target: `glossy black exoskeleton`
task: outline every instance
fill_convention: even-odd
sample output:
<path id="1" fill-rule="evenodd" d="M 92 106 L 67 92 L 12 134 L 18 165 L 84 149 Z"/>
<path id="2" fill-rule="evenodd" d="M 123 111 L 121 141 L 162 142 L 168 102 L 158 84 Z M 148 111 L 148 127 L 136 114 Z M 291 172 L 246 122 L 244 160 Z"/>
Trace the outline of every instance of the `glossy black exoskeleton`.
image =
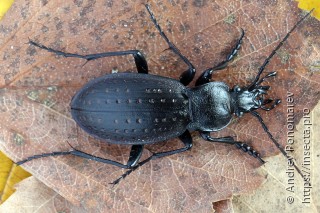
<path id="1" fill-rule="evenodd" d="M 203 139 L 210 142 L 231 143 L 264 163 L 257 152 L 246 144 L 235 140 L 231 137 L 214 138 L 210 136 L 210 132 L 218 131 L 226 127 L 230 122 L 233 115 L 240 117 L 245 113 L 249 113 L 257 118 L 268 135 L 286 157 L 286 153 L 273 137 L 256 110 L 261 109 L 269 111 L 279 104 L 281 100 L 264 99 L 270 86 L 262 86 L 261 83 L 267 78 L 275 76 L 276 72 L 268 73 L 265 77 L 259 78 L 266 66 L 277 51 L 292 32 L 308 15 L 304 16 L 288 33 L 267 58 L 259 69 L 257 76 L 249 86 L 242 87 L 236 86 L 231 89 L 223 82 L 210 82 L 213 72 L 225 68 L 229 62 L 236 56 L 241 45 L 244 34 L 243 29 L 240 37 L 235 46 L 225 60 L 214 67 L 205 70 L 197 80 L 194 88 L 185 87 L 194 79 L 195 69 L 191 62 L 171 43 L 158 24 L 148 5 L 145 5 L 155 26 L 169 46 L 171 50 L 175 53 L 188 65 L 189 69 L 182 74 L 179 81 L 169 78 L 148 74 L 148 68 L 146 60 L 139 50 L 134 50 L 82 55 L 67 53 L 55 50 L 33 41 L 30 44 L 65 57 L 76 57 L 86 59 L 87 61 L 110 56 L 133 55 L 138 73 L 125 73 L 109 74 L 91 81 L 78 91 L 71 101 L 71 109 L 72 117 L 80 127 L 93 136 L 111 143 L 119 144 L 132 145 L 129 159 L 126 165 L 118 162 L 93 156 L 75 149 L 64 152 L 56 152 L 32 156 L 17 163 L 21 164 L 34 159 L 48 156 L 65 155 L 70 154 L 121 167 L 129 170 L 112 183 L 116 184 L 130 173 L 150 160 L 186 151 L 192 147 L 192 138 L 189 131 L 199 131 Z M 154 153 L 148 158 L 139 162 L 144 145 L 167 140 L 175 137 L 179 138 L 184 144 L 183 148 L 166 152 Z"/>

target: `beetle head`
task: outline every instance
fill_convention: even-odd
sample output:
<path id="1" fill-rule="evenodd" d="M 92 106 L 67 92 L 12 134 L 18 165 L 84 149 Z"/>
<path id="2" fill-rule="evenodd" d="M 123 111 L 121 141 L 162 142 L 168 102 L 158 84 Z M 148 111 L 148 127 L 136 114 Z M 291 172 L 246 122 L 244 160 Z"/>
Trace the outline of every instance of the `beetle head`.
<path id="1" fill-rule="evenodd" d="M 268 111 L 272 109 L 281 102 L 279 98 L 274 101 L 271 99 L 266 99 L 265 96 L 270 88 L 270 86 L 261 86 L 260 84 L 267 78 L 272 77 L 276 75 L 276 72 L 272 72 L 270 73 L 269 73 L 263 78 L 255 84 L 248 87 L 242 87 L 236 86 L 230 91 L 233 103 L 235 115 L 240 117 L 245 113 L 247 113 L 258 109 L 262 109 Z M 272 103 L 271 107 L 266 107 L 266 105 Z"/>

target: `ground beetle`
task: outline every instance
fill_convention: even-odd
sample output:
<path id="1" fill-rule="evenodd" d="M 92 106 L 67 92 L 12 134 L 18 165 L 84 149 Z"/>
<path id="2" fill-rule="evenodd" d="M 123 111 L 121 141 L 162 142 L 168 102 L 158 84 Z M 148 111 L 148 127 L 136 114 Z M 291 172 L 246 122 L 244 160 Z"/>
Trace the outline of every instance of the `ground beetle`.
<path id="1" fill-rule="evenodd" d="M 230 122 L 233 115 L 240 117 L 245 113 L 249 113 L 256 117 L 269 137 L 287 158 L 286 153 L 273 137 L 261 117 L 256 110 L 261 109 L 268 111 L 280 103 L 279 99 L 274 100 L 265 98 L 270 87 L 260 85 L 267 78 L 276 76 L 276 72 L 270 72 L 261 79 L 260 76 L 271 59 L 295 29 L 310 13 L 299 20 L 267 58 L 259 69 L 257 76 L 249 86 L 242 87 L 236 86 L 231 89 L 223 82 L 210 82 L 213 72 L 225 68 L 230 61 L 236 56 L 244 36 L 244 30 L 241 30 L 241 35 L 235 46 L 225 60 L 214 67 L 205 70 L 197 80 L 194 88 L 185 87 L 193 80 L 196 71 L 192 64 L 167 37 L 160 27 L 150 9 L 149 5 L 145 6 L 155 26 L 172 51 L 180 57 L 189 67 L 180 77 L 180 82 L 174 79 L 148 74 L 148 68 L 146 60 L 140 51 L 136 50 L 120 51 L 86 55 L 73 54 L 55 50 L 30 40 L 30 44 L 61 56 L 82 58 L 88 61 L 100 58 L 112 56 L 133 55 L 138 73 L 122 73 L 110 74 L 94 79 L 88 83 L 76 93 L 71 102 L 71 113 L 73 118 L 80 127 L 93 136 L 111 143 L 119 144 L 132 145 L 130 156 L 126 165 L 107 159 L 100 158 L 75 149 L 70 151 L 49 153 L 32 156 L 17 163 L 19 165 L 31 160 L 43 157 L 62 155 L 74 155 L 124 168 L 129 170 L 112 183 L 116 184 L 136 169 L 153 159 L 171 155 L 189 150 L 192 146 L 192 138 L 189 131 L 198 131 L 205 141 L 232 144 L 265 163 L 258 153 L 246 144 L 235 140 L 231 136 L 216 138 L 210 137 L 210 132 L 218 131 L 226 127 Z M 184 143 L 184 148 L 164 152 L 154 153 L 148 158 L 139 162 L 145 144 L 149 144 L 164 141 L 177 137 Z M 300 170 L 295 166 L 300 174 Z"/>

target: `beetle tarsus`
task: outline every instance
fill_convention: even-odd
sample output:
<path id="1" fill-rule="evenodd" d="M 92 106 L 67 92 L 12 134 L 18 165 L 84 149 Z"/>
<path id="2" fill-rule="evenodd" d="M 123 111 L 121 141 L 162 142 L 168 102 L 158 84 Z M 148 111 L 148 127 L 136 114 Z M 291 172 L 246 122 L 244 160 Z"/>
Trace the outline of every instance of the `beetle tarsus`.
<path id="1" fill-rule="evenodd" d="M 31 156 L 23 160 L 16 162 L 17 165 L 21 165 L 27 162 L 32 160 L 41 158 L 45 157 L 54 156 L 69 155 L 72 154 L 72 151 L 66 151 L 64 152 L 55 152 L 47 153 L 36 155 Z"/>
<path id="2" fill-rule="evenodd" d="M 122 179 L 126 179 L 124 178 L 129 175 L 129 174 L 135 170 L 136 169 L 130 169 L 127 171 L 118 178 L 111 183 L 108 184 L 112 184 L 114 186 L 118 184 Z"/>
<path id="3" fill-rule="evenodd" d="M 208 83 L 212 77 L 213 72 L 219 70 L 221 70 L 227 67 L 228 63 L 233 60 L 236 55 L 237 55 L 242 43 L 245 33 L 243 29 L 241 27 L 241 35 L 234 47 L 228 55 L 227 54 L 226 60 L 223 61 L 219 63 L 219 64 L 212 68 L 210 68 L 204 71 L 197 80 L 195 85 L 198 86 Z"/>
<path id="4" fill-rule="evenodd" d="M 159 158 L 155 155 L 158 153 L 153 153 L 151 156 L 144 160 L 140 162 L 136 165 L 130 168 L 128 168 L 128 170 L 118 178 L 114 181 L 111 183 L 109 184 L 116 185 L 123 179 L 124 179 L 134 171 L 145 164 L 146 163 L 155 158 Z"/>
<path id="5" fill-rule="evenodd" d="M 247 152 L 250 155 L 256 158 L 263 164 L 266 162 L 261 158 L 259 153 L 253 149 L 253 148 L 246 144 L 241 142 L 236 142 L 235 144 L 237 148 L 241 149 L 243 152 Z"/>
<path id="6" fill-rule="evenodd" d="M 235 141 L 233 137 L 229 136 L 226 137 L 214 138 L 210 136 L 210 132 L 204 131 L 200 132 L 200 133 L 203 139 L 210 142 L 225 143 L 234 145 L 238 148 L 252 156 L 258 159 L 263 164 L 266 162 L 261 158 L 259 153 L 253 149 L 253 148 L 246 144 L 238 141 Z"/>

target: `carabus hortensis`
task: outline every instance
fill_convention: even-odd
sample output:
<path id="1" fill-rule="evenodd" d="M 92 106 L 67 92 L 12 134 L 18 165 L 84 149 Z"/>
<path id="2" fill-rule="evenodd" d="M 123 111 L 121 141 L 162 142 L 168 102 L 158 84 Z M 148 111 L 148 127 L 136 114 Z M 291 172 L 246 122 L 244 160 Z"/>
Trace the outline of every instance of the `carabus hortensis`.
<path id="1" fill-rule="evenodd" d="M 261 116 L 256 110 L 260 109 L 268 111 L 272 110 L 276 105 L 280 103 L 280 99 L 273 100 L 264 98 L 270 87 L 260 85 L 267 78 L 276 76 L 276 72 L 270 72 L 262 78 L 260 77 L 269 61 L 297 27 L 310 13 L 299 20 L 265 60 L 252 83 L 245 87 L 235 86 L 231 89 L 223 82 L 210 81 L 213 73 L 218 70 L 224 69 L 227 65 L 238 53 L 244 36 L 244 30 L 241 30 L 241 35 L 236 44 L 224 61 L 215 66 L 204 71 L 197 80 L 194 88 L 185 87 L 194 79 L 196 70 L 192 64 L 168 38 L 162 30 L 150 9 L 149 5 L 145 6 L 155 26 L 172 51 L 180 57 L 188 66 L 188 70 L 182 73 L 179 81 L 171 78 L 148 74 L 148 66 L 144 56 L 139 50 L 120 51 L 86 55 L 73 54 L 55 50 L 30 40 L 30 44 L 61 56 L 82 58 L 88 61 L 104 57 L 130 55 L 134 57 L 135 62 L 138 73 L 118 73 L 110 74 L 94 79 L 81 88 L 75 95 L 71 102 L 71 113 L 73 118 L 80 127 L 88 133 L 93 136 L 111 143 L 128 145 L 132 146 L 127 165 L 115 161 L 94 156 L 75 149 L 63 152 L 55 152 L 31 156 L 24 160 L 18 162 L 19 165 L 31 160 L 48 156 L 69 155 L 74 155 L 128 169 L 123 175 L 112 183 L 116 184 L 139 167 L 151 160 L 187 151 L 192 147 L 192 139 L 190 131 L 198 131 L 203 139 L 210 142 L 231 144 L 265 163 L 258 153 L 250 146 L 242 142 L 236 141 L 231 136 L 216 138 L 210 136 L 210 132 L 218 131 L 228 126 L 233 116 L 241 117 L 245 113 L 249 113 L 258 119 L 264 130 L 284 155 L 288 157 L 286 153 L 274 138 L 263 121 Z M 139 162 L 145 144 L 150 144 L 168 140 L 177 137 L 183 142 L 184 148 L 163 152 L 154 153 L 144 160 Z M 299 168 L 295 166 L 300 174 Z"/>

